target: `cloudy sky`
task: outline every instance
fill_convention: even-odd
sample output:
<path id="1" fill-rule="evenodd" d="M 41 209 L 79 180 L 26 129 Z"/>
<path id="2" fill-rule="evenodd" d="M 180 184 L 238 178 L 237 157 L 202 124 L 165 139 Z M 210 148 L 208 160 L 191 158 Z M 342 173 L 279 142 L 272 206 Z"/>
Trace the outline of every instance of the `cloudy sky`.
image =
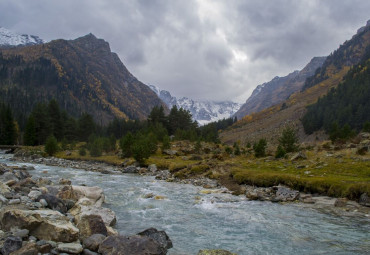
<path id="1" fill-rule="evenodd" d="M 111 0 L 107 1 L 99 0 L 0 0 L 0 25 L 17 33 L 27 33 L 37 35 L 46 40 L 62 38 L 73 39 L 91 32 L 109 42 L 112 50 L 119 54 L 122 61 L 138 79 L 147 84 L 153 84 L 178 96 L 187 96 L 197 99 L 245 101 L 257 85 L 270 80 L 276 76 L 284 76 L 293 71 L 304 67 L 312 57 L 328 55 L 346 40 L 351 38 L 358 28 L 365 25 L 370 16 L 370 0 Z"/>

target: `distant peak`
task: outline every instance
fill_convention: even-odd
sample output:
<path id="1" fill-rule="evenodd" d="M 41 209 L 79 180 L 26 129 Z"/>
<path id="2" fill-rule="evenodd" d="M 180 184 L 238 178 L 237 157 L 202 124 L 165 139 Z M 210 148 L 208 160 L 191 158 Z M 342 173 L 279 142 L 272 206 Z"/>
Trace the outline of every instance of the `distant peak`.
<path id="1" fill-rule="evenodd" d="M 366 30 L 366 29 L 370 27 L 370 20 L 368 20 L 365 26 L 362 27 L 357 30 L 357 34 L 361 33 Z"/>
<path id="2" fill-rule="evenodd" d="M 18 34 L 12 31 L 0 26 L 0 46 L 8 46 L 12 47 L 13 46 L 24 45 L 28 45 L 41 44 L 45 42 L 37 36 L 24 34 Z"/>
<path id="3" fill-rule="evenodd" d="M 73 42 L 77 44 L 81 47 L 85 48 L 88 50 L 94 50 L 101 49 L 107 52 L 110 52 L 110 47 L 108 42 L 107 42 L 103 39 L 98 39 L 94 34 L 90 33 L 86 35 L 78 38 L 72 41 Z"/>

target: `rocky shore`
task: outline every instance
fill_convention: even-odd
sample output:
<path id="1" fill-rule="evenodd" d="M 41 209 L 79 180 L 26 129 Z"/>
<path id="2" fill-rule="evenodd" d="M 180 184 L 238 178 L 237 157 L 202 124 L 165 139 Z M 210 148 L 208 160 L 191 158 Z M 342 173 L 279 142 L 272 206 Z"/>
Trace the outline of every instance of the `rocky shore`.
<path id="1" fill-rule="evenodd" d="M 152 228 L 130 236 L 120 236 L 114 228 L 116 217 L 113 211 L 104 207 L 105 196 L 101 187 L 92 187 L 72 185 L 70 180 L 62 179 L 55 183 L 43 178 L 32 178 L 30 172 L 35 169 L 31 166 L 23 166 L 19 167 L 0 164 L 0 203 L 1 207 L 0 214 L 0 253 L 5 255 L 54 254 L 101 254 L 105 255 L 112 254 L 142 255 L 147 254 L 167 254 L 168 249 L 172 248 L 172 242 L 165 232 Z M 121 174 L 120 168 L 101 163 L 72 161 L 52 158 L 26 157 L 22 158 L 16 157 L 17 161 L 38 163 L 63 167 L 71 167 L 101 172 L 107 174 Z M 198 254 L 220 254 L 228 255 L 234 254 L 224 250 L 201 250 Z"/>

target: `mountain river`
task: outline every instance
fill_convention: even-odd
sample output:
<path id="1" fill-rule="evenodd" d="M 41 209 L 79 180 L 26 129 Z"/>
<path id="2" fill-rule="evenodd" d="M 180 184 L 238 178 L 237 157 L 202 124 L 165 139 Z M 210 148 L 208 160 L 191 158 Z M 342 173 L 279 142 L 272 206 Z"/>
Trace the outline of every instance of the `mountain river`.
<path id="1" fill-rule="evenodd" d="M 60 178 L 70 179 L 74 185 L 100 186 L 106 195 L 106 202 L 105 206 L 111 208 L 117 215 L 117 230 L 122 234 L 132 235 L 151 227 L 166 231 L 173 243 L 174 247 L 167 254 L 196 254 L 201 249 L 224 249 L 240 254 L 369 254 L 370 248 L 370 219 L 366 217 L 346 217 L 328 213 L 324 213 L 303 204 L 279 204 L 267 202 L 249 201 L 241 196 L 235 196 L 224 193 L 214 193 L 206 194 L 202 192 L 203 188 L 187 184 L 171 183 L 154 179 L 154 177 L 129 174 L 109 175 L 82 170 L 10 161 L 11 155 L 0 154 L 0 161 L 9 165 L 32 165 L 36 169 L 29 172 L 36 178 L 41 177 L 56 181 Z M 163 199 L 143 198 L 149 193 L 159 196 Z"/>

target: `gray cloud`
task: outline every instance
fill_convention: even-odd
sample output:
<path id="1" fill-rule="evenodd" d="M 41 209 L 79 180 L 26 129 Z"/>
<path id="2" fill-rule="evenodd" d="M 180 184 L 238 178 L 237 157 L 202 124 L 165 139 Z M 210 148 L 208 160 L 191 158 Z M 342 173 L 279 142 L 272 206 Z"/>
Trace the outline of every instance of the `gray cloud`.
<path id="1" fill-rule="evenodd" d="M 314 56 L 327 55 L 352 36 L 370 17 L 370 0 L 322 0 L 297 1 L 293 0 L 237 0 L 233 1 L 213 0 L 133 0 L 129 1 L 113 0 L 108 1 L 88 0 L 67 0 L 61 1 L 39 0 L 1 0 L 0 5 L 0 25 L 19 33 L 31 33 L 48 40 L 61 38 L 73 39 L 91 32 L 109 42 L 113 51 L 117 52 L 123 62 L 136 77 L 146 83 L 154 84 L 179 96 L 218 100 L 234 100 L 245 101 L 255 87 L 277 75 L 282 76 L 302 67 Z"/>

